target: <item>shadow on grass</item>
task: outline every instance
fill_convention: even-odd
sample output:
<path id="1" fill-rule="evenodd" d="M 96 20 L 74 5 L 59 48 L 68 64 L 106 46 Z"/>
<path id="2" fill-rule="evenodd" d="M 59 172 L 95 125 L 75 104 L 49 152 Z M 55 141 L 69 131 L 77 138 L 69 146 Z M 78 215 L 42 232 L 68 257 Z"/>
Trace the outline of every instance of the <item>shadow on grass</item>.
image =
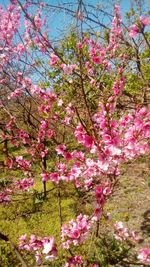
<path id="1" fill-rule="evenodd" d="M 148 209 L 148 210 L 144 212 L 143 216 L 144 220 L 142 221 L 141 225 L 140 229 L 141 227 L 142 232 L 148 236 L 150 236 L 150 209 Z"/>

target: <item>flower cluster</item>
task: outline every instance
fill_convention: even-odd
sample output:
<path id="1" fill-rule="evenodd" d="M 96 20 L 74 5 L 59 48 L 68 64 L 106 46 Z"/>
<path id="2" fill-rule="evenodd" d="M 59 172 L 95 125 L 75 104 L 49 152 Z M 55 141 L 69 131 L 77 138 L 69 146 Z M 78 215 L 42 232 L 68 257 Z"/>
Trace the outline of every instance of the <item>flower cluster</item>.
<path id="1" fill-rule="evenodd" d="M 83 262 L 83 261 L 81 256 L 76 256 L 68 258 L 66 264 L 65 263 L 64 267 L 70 267 L 79 266 L 84 263 Z"/>
<path id="2" fill-rule="evenodd" d="M 64 74 L 69 75 L 73 73 L 73 72 L 77 67 L 77 65 L 75 64 L 65 65 L 67 64 L 61 64 L 61 68 L 63 69 L 64 73 Z"/>
<path id="3" fill-rule="evenodd" d="M 23 190 L 21 191 L 26 191 L 27 190 L 28 191 L 30 187 L 33 187 L 34 185 L 34 179 L 30 177 L 29 178 L 25 178 L 21 180 L 16 181 L 15 183 L 16 189 Z"/>
<path id="4" fill-rule="evenodd" d="M 129 32 L 129 36 L 132 38 L 136 37 L 139 32 L 140 34 L 141 30 L 143 30 L 144 27 L 150 25 L 150 17 L 145 16 L 141 16 L 139 19 L 139 23 L 138 24 L 134 24 L 130 26 Z"/>
<path id="5" fill-rule="evenodd" d="M 120 42 L 122 35 L 122 30 L 121 25 L 122 21 L 120 13 L 120 7 L 117 5 L 115 5 L 115 15 L 112 22 L 112 27 L 110 33 L 110 38 L 109 43 L 110 41 L 109 48 L 109 49 L 113 49 L 113 52 L 115 52 L 118 47 L 118 43 Z"/>
<path id="6" fill-rule="evenodd" d="M 50 260 L 50 261 L 54 260 L 57 256 L 57 250 L 54 239 L 53 237 L 47 237 L 41 238 L 34 236 L 36 235 L 31 235 L 29 240 L 27 240 L 27 234 L 23 235 L 18 239 L 20 240 L 19 247 L 21 249 L 29 251 L 34 251 L 36 252 L 35 255 L 36 262 L 39 266 L 41 263 L 41 261 L 44 256 L 45 260 Z"/>
<path id="7" fill-rule="evenodd" d="M 96 220 L 97 221 L 100 217 L 102 213 L 102 210 L 108 196 L 112 194 L 111 193 L 110 185 L 107 183 L 100 185 L 96 187 L 95 193 L 96 201 L 96 208 L 94 212 L 93 220 Z"/>
<path id="8" fill-rule="evenodd" d="M 144 249 L 143 247 L 140 251 L 140 253 L 139 253 L 137 258 L 143 263 L 147 264 L 150 263 L 150 248 L 149 250 L 146 246 Z"/>
<path id="9" fill-rule="evenodd" d="M 9 60 L 9 59 L 13 57 L 14 53 L 19 53 L 19 48 L 17 52 L 17 48 L 18 44 L 15 44 L 13 41 L 15 34 L 16 36 L 17 31 L 20 26 L 20 11 L 18 7 L 14 5 L 9 5 L 7 9 L 8 10 L 3 9 L 1 5 L 0 7 L 0 11 L 1 15 L 0 20 L 0 48 L 1 56 L 0 54 L 1 63 L 2 65 L 7 63 Z"/>
<path id="10" fill-rule="evenodd" d="M 121 222 L 117 222 L 114 224 L 115 232 L 114 237 L 115 235 L 116 240 L 123 241 L 127 240 L 130 241 L 138 242 L 140 241 L 140 237 L 133 231 L 131 233 L 127 227 L 124 227 L 123 223 Z"/>
<path id="11" fill-rule="evenodd" d="M 30 161 L 23 159 L 23 156 L 17 156 L 16 159 L 17 167 L 23 170 L 28 171 L 31 166 L 31 165 Z"/>
<path id="12" fill-rule="evenodd" d="M 0 203 L 5 204 L 10 202 L 11 200 L 11 198 L 12 190 L 8 188 L 4 189 L 6 190 L 0 191 Z"/>
<path id="13" fill-rule="evenodd" d="M 71 245 L 77 246 L 83 243 L 84 243 L 88 236 L 90 228 L 91 228 L 91 223 L 89 217 L 85 215 L 79 214 L 76 220 L 77 221 L 72 220 L 68 222 L 68 224 L 63 225 L 61 230 L 62 244 L 63 248 L 68 249 L 69 249 Z"/>

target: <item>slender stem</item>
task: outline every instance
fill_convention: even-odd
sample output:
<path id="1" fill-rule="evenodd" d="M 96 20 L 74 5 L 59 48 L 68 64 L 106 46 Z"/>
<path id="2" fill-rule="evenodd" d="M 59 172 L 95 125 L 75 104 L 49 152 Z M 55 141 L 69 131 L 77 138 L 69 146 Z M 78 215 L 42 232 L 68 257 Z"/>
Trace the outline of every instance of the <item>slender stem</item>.
<path id="1" fill-rule="evenodd" d="M 17 249 L 13 243 L 9 242 L 10 244 L 11 249 L 14 251 L 18 259 L 21 263 L 23 267 L 28 267 L 27 263 L 25 261 L 21 255 L 18 249 Z"/>
<path id="2" fill-rule="evenodd" d="M 46 186 L 46 181 L 43 181 L 43 187 L 44 197 L 45 199 L 47 195 Z M 43 165 L 45 171 L 47 169 L 47 165 L 46 158 L 45 156 L 43 160 Z"/>
<path id="3" fill-rule="evenodd" d="M 62 212 L 61 201 L 61 197 L 60 186 L 58 186 L 58 202 L 59 216 L 60 226 L 60 230 L 61 232 L 62 222 Z"/>
<path id="4" fill-rule="evenodd" d="M 149 49 L 150 49 L 150 43 L 149 43 L 147 38 L 144 32 L 142 32 L 142 34 Z"/>
<path id="5" fill-rule="evenodd" d="M 98 237 L 99 233 L 100 221 L 98 220 L 96 224 L 96 237 Z"/>

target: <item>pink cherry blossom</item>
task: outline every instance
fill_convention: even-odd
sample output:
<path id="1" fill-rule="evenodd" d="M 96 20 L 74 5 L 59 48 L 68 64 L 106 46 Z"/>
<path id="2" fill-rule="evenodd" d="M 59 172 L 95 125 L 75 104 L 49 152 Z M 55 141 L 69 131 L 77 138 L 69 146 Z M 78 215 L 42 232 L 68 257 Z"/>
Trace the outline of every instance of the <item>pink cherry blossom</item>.
<path id="1" fill-rule="evenodd" d="M 29 188 L 34 186 L 34 179 L 32 178 L 25 178 L 21 180 L 15 182 L 16 188 L 23 191 L 29 190 Z"/>
<path id="2" fill-rule="evenodd" d="M 17 166 L 21 169 L 25 170 L 29 170 L 29 169 L 31 166 L 31 162 L 27 160 L 23 159 L 23 157 L 21 156 L 17 156 L 16 159 Z"/>
<path id="3" fill-rule="evenodd" d="M 44 248 L 42 252 L 42 253 L 47 254 L 48 254 L 52 251 L 55 244 L 54 238 L 52 238 L 47 241 L 49 242 L 44 242 L 43 246 Z"/>
<path id="4" fill-rule="evenodd" d="M 140 19 L 140 21 L 143 26 L 147 26 L 150 25 L 150 17 L 146 16 L 141 16 Z"/>
<path id="5" fill-rule="evenodd" d="M 59 60 L 58 56 L 53 53 L 50 54 L 51 59 L 50 62 L 50 66 L 54 67 Z"/>
<path id="6" fill-rule="evenodd" d="M 44 182 L 48 181 L 50 178 L 50 176 L 48 172 L 42 172 L 41 175 L 43 183 Z"/>
<path id="7" fill-rule="evenodd" d="M 66 264 L 65 263 L 64 267 L 69 267 L 80 266 L 78 265 L 83 264 L 83 260 L 81 256 L 76 256 L 68 258 Z"/>
<path id="8" fill-rule="evenodd" d="M 69 75 L 73 73 L 73 72 L 77 67 L 77 65 L 75 64 L 67 65 L 65 64 L 61 64 L 61 67 L 66 75 Z"/>
<path id="9" fill-rule="evenodd" d="M 8 157 L 10 158 L 7 158 L 6 164 L 9 169 L 12 169 L 13 167 L 14 162 L 12 158 Z"/>
<path id="10" fill-rule="evenodd" d="M 23 235 L 19 238 L 20 242 L 19 245 L 19 249 L 30 251 L 34 251 L 36 252 L 35 255 L 36 262 L 37 264 L 41 262 L 42 258 L 44 258 L 48 260 L 53 261 L 57 256 L 57 249 L 55 243 L 55 241 L 53 237 L 47 237 L 41 238 L 34 236 L 36 235 L 31 235 L 29 240 L 27 240 L 27 234 Z"/>
<path id="11" fill-rule="evenodd" d="M 51 181 L 57 184 L 59 182 L 60 178 L 58 173 L 56 172 L 51 172 L 49 176 Z"/>
<path id="12" fill-rule="evenodd" d="M 69 221 L 69 223 L 62 226 L 62 244 L 63 248 L 69 248 L 71 244 L 72 245 L 76 246 L 83 243 L 87 237 L 91 226 L 91 224 L 89 220 L 88 216 L 80 214 L 77 218 L 75 223 L 73 220 Z"/>
<path id="13" fill-rule="evenodd" d="M 57 146 L 56 150 L 58 155 L 63 155 L 65 150 L 66 150 L 66 146 L 62 144 L 61 144 Z"/>
<path id="14" fill-rule="evenodd" d="M 140 251 L 140 253 L 139 253 L 137 258 L 142 262 L 145 263 L 150 263 L 150 248 L 149 250 L 146 246 L 144 249 L 143 247 Z"/>
<path id="15" fill-rule="evenodd" d="M 137 25 L 133 24 L 134 25 L 130 26 L 129 31 L 129 36 L 132 38 L 136 37 L 139 32 L 139 29 Z"/>
<path id="16" fill-rule="evenodd" d="M 131 233 L 127 227 L 124 227 L 123 223 L 121 222 L 116 222 L 114 225 L 115 229 L 115 233 L 114 235 L 116 239 L 116 240 L 123 241 L 123 240 L 126 241 L 124 240 L 131 241 L 135 241 L 133 242 L 138 243 L 140 241 L 140 237 L 133 231 Z"/>
<path id="17" fill-rule="evenodd" d="M 4 191 L 0 191 L 0 203 L 5 204 L 9 203 L 11 200 L 11 198 L 12 190 L 7 188 L 7 189 L 2 190 Z"/>

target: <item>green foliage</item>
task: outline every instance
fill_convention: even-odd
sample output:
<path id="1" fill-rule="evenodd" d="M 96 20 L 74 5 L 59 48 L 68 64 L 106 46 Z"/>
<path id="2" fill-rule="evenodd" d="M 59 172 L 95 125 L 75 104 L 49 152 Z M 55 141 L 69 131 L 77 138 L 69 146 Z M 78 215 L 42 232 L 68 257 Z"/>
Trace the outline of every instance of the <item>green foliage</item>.
<path id="1" fill-rule="evenodd" d="M 133 95 L 138 95 L 142 92 L 141 91 L 143 84 L 144 83 L 140 80 L 137 80 L 137 74 L 132 73 L 128 75 L 127 76 L 127 82 L 125 88 L 125 92 L 128 92 L 132 94 Z"/>
<path id="2" fill-rule="evenodd" d="M 123 243 L 116 240 L 112 237 L 107 235 L 108 236 L 103 236 L 95 242 L 95 247 L 93 256 L 91 256 L 91 263 L 98 263 L 103 267 L 114 266 L 117 264 L 121 263 L 123 259 L 129 256 L 129 248 L 128 246 L 123 244 Z"/>
<path id="3" fill-rule="evenodd" d="M 3 178 L 3 176 L 0 180 L 0 188 L 2 188 L 8 186 L 10 183 L 11 185 L 11 183 L 10 179 L 6 178 Z"/>

